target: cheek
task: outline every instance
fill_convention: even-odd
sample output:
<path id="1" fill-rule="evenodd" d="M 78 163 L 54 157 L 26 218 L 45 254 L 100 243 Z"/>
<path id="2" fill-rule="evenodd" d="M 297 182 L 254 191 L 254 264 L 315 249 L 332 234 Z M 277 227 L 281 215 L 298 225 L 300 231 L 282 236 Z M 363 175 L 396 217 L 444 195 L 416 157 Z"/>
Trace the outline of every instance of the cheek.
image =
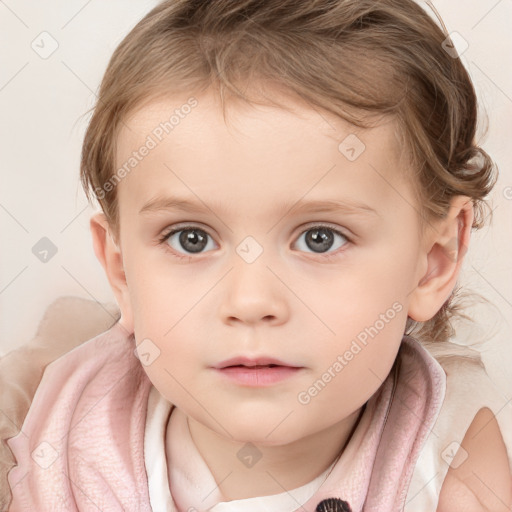
<path id="1" fill-rule="evenodd" d="M 390 337 L 401 336 L 405 327 L 408 296 L 412 289 L 413 280 L 410 276 L 411 272 L 407 268 L 407 261 L 399 265 L 395 262 L 388 264 L 376 264 L 369 261 L 355 268 L 344 269 L 341 274 L 330 279 L 325 279 L 322 286 L 315 285 L 303 291 L 304 296 L 308 296 L 308 303 L 317 311 L 321 312 L 320 316 L 336 335 L 346 340 L 357 337 L 365 328 L 375 325 L 379 332 L 385 328 Z"/>
<path id="2" fill-rule="evenodd" d="M 167 400 L 178 406 L 186 405 L 186 400 L 190 400 L 191 393 L 196 396 L 200 396 L 202 371 L 204 367 L 201 348 L 195 341 L 193 336 L 177 329 L 175 333 L 159 337 L 146 327 L 141 335 L 135 332 L 139 356 L 147 375 L 153 384 Z"/>
<path id="3" fill-rule="evenodd" d="M 192 279 L 181 279 L 179 270 L 173 270 L 170 266 L 141 259 L 133 258 L 127 268 L 127 277 L 130 299 L 132 305 L 135 331 L 142 335 L 164 337 L 173 327 L 193 306 L 195 297 L 201 296 L 204 292 Z"/>
<path id="4" fill-rule="evenodd" d="M 321 364 L 315 368 L 315 377 L 311 380 L 312 394 L 319 393 L 312 398 L 306 388 L 306 400 L 310 399 L 310 412 L 326 415 L 327 423 L 336 419 L 340 411 L 328 407 L 330 402 L 344 404 L 347 413 L 365 403 L 384 381 L 393 365 L 403 337 L 407 320 L 407 294 L 410 290 L 406 279 L 402 280 L 402 284 L 398 283 L 399 267 L 404 268 L 406 261 L 401 265 L 393 264 L 393 271 L 365 266 L 365 272 L 348 272 L 345 278 L 327 284 L 323 289 L 323 295 L 309 296 L 311 302 L 321 305 L 321 297 L 339 297 L 336 301 L 323 299 L 322 317 L 334 333 L 325 340 L 327 349 L 317 356 Z"/>
<path id="5" fill-rule="evenodd" d="M 144 266 L 144 271 L 138 274 L 130 289 L 130 294 L 133 311 L 135 340 L 141 352 L 148 354 L 145 358 L 139 354 L 140 359 L 149 378 L 155 387 L 170 401 L 175 404 L 180 402 L 177 398 L 183 390 L 178 383 L 186 384 L 187 375 L 194 362 L 198 360 L 198 355 L 196 351 L 200 348 L 195 346 L 194 326 L 190 324 L 187 314 L 191 313 L 193 306 L 182 291 L 171 283 L 169 278 L 161 279 L 158 269 Z M 150 359 L 150 364 L 144 364 Z"/>
<path id="6" fill-rule="evenodd" d="M 391 321 L 379 331 L 366 328 L 360 331 L 360 335 L 349 340 L 345 339 L 338 344 L 338 350 L 331 348 L 329 354 L 325 353 L 322 362 L 297 395 L 298 411 L 296 419 L 301 415 L 307 428 L 325 428 L 343 419 L 356 410 L 369 400 L 384 382 L 392 368 L 402 339 L 402 332 L 398 322 L 393 326 Z M 306 418 L 316 418 L 314 425 L 309 425 Z"/>

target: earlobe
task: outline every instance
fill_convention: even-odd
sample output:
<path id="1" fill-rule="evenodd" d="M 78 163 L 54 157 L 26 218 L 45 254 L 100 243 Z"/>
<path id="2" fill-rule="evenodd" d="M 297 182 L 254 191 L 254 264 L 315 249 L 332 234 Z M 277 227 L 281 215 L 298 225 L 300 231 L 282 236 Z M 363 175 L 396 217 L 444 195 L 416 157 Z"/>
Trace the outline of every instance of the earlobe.
<path id="1" fill-rule="evenodd" d="M 93 215 L 90 220 L 90 227 L 95 254 L 104 269 L 121 312 L 121 317 L 120 322 L 129 332 L 133 332 L 133 322 L 128 290 L 121 251 L 120 247 L 114 240 L 111 234 L 111 230 L 107 220 L 104 214 L 100 212 Z"/>
<path id="2" fill-rule="evenodd" d="M 464 257 L 468 249 L 474 216 L 473 204 L 471 198 L 464 196 L 456 196 L 452 199 L 450 208 L 446 217 L 435 224 L 429 233 L 426 247 L 421 256 L 423 258 L 422 265 L 426 269 L 420 279 L 417 286 L 410 295 L 408 316 L 414 320 L 422 322 L 432 319 L 450 296 L 456 284 Z"/>

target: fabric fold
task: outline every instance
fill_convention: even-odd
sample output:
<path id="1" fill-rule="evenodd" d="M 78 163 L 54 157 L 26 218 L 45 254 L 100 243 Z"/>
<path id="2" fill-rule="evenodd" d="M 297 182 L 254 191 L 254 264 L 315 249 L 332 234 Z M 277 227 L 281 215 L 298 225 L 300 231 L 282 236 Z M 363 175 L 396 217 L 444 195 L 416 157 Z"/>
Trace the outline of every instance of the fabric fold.
<path id="1" fill-rule="evenodd" d="M 143 456 L 143 440 L 148 394 L 152 385 L 135 355 L 133 338 L 127 337 L 121 325 L 117 323 L 112 328 L 69 352 L 47 366 L 20 433 L 7 441 L 17 461 L 17 465 L 7 475 L 13 496 L 9 511 L 40 510 L 91 510 L 114 511 L 129 510 L 150 511 L 147 481 Z"/>

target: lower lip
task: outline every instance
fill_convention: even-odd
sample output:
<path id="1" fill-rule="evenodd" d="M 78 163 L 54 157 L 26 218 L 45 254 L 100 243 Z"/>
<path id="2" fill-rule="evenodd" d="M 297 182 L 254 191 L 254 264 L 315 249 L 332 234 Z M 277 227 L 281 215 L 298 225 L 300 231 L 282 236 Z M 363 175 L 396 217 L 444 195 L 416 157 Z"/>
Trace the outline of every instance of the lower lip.
<path id="1" fill-rule="evenodd" d="M 217 369 L 222 375 L 240 385 L 252 387 L 262 387 L 278 383 L 291 377 L 297 374 L 301 368 L 284 366 L 264 367 L 251 369 L 250 367 L 240 366 L 234 366 Z"/>

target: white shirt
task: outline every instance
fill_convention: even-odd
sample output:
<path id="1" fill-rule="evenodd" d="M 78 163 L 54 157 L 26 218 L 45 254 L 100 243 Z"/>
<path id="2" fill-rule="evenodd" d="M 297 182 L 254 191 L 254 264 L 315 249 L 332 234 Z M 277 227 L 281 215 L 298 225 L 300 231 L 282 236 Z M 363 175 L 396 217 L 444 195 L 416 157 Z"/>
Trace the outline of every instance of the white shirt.
<path id="1" fill-rule="evenodd" d="M 195 484 L 192 474 L 196 474 L 195 470 L 199 465 L 201 473 L 209 472 L 209 480 L 203 481 L 201 488 L 197 488 L 197 499 L 202 501 L 202 509 L 214 512 L 292 512 L 305 503 L 318 489 L 327 477 L 335 462 L 320 475 L 305 485 L 289 491 L 274 495 L 222 502 L 218 502 L 213 491 L 208 497 L 208 484 L 214 492 L 216 485 L 212 475 L 196 448 L 191 437 L 186 417 L 181 411 L 174 407 L 153 386 L 149 394 L 144 443 L 144 452 L 151 506 L 154 511 L 172 510 L 173 496 L 176 500 L 180 488 L 185 482 L 190 489 L 191 484 Z M 166 458 L 166 435 L 168 431 L 172 433 L 171 444 L 171 453 L 176 454 L 169 469 Z M 175 489 L 171 495 L 168 474 L 171 474 L 171 488 Z M 196 507 L 187 506 L 184 510 L 200 510 Z M 186 471 L 193 467 L 194 471 Z"/>

